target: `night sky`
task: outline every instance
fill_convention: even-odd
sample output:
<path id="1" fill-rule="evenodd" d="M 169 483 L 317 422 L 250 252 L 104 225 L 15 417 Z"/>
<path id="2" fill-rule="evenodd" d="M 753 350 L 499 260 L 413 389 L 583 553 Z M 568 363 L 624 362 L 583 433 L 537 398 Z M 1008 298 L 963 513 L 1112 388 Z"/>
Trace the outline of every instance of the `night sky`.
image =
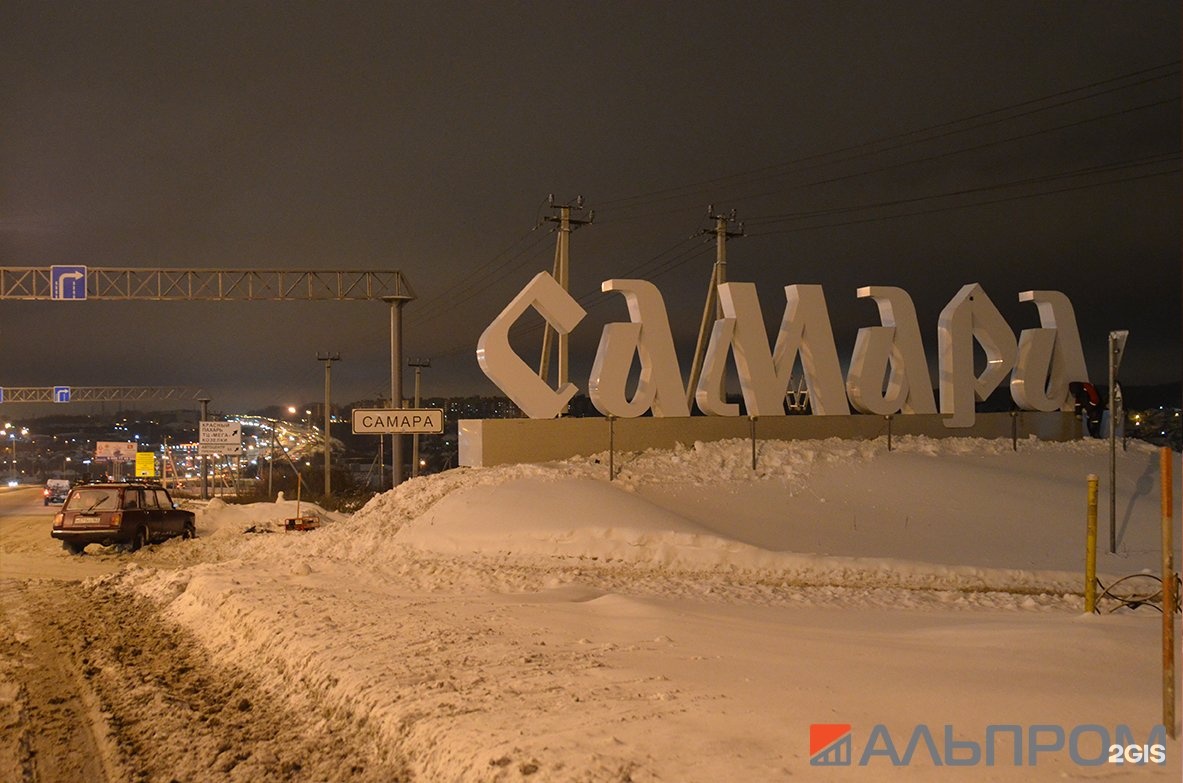
<path id="1" fill-rule="evenodd" d="M 1093 382 L 1104 385 L 1106 333 L 1113 328 L 1131 331 L 1121 376 L 1128 385 L 1174 382 L 1181 376 L 1180 4 L 1174 0 L 1079 2 L 634 2 L 7 2 L 0 4 L 0 267 L 26 267 L 401 269 L 419 296 L 406 307 L 405 355 L 433 361 L 423 378 L 425 396 L 498 393 L 478 369 L 474 353 L 480 332 L 534 274 L 551 268 L 555 238 L 546 199 L 568 202 L 581 195 L 596 219 L 571 235 L 572 292 L 590 311 L 572 338 L 573 381 L 584 390 L 603 322 L 628 319 L 622 297 L 598 293 L 602 279 L 639 276 L 657 283 L 666 299 L 686 376 L 714 255 L 706 208 L 736 212 L 746 235 L 727 244 L 729 280 L 756 282 L 770 329 L 780 322 L 788 283 L 822 283 L 844 362 L 859 327 L 879 324 L 874 303 L 854 297 L 859 285 L 894 285 L 911 292 L 933 364 L 938 313 L 964 283 L 980 282 L 1016 332 L 1039 325 L 1036 310 L 1016 297 L 1029 288 L 1062 290 L 1074 303 Z M 324 394 L 319 351 L 342 354 L 332 371 L 335 401 L 380 397 L 390 389 L 388 308 L 384 303 L 63 303 L 2 301 L 0 305 L 0 386 L 193 385 L 225 412 L 315 400 Z M 541 338 L 536 319 L 514 337 L 524 357 L 535 363 Z"/>

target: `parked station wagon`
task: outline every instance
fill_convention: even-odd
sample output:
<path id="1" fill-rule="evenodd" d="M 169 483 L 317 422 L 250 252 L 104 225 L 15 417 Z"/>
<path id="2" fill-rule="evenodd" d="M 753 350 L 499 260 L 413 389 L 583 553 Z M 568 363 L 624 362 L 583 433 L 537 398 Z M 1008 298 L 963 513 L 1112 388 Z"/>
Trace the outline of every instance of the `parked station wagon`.
<path id="1" fill-rule="evenodd" d="M 189 538 L 195 537 L 195 513 L 177 508 L 167 490 L 160 485 L 144 483 L 90 484 L 73 488 L 53 522 L 52 537 L 61 540 L 65 549 L 74 554 L 80 554 L 87 544 L 123 545 L 134 551 L 147 544 L 178 536 Z"/>

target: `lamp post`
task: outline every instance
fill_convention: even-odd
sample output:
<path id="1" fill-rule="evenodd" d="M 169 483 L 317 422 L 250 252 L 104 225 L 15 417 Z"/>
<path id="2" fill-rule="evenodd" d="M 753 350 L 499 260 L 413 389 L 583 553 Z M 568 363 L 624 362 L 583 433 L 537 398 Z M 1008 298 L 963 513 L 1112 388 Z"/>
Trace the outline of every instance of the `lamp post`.
<path id="1" fill-rule="evenodd" d="M 421 400 L 420 392 L 421 386 L 421 373 L 423 368 L 429 368 L 431 365 L 430 359 L 417 358 L 408 360 L 408 365 L 414 368 L 415 375 L 414 386 L 414 408 L 419 409 Z M 413 453 L 412 472 L 412 477 L 418 477 L 420 467 L 419 444 L 420 435 L 416 433 L 412 435 L 412 449 Z"/>
<path id="2" fill-rule="evenodd" d="M 331 449 L 331 432 L 330 428 L 331 418 L 330 406 L 331 392 L 331 366 L 333 362 L 341 360 L 340 353 L 317 353 L 317 360 L 323 362 L 325 367 L 325 397 L 324 420 L 324 493 L 327 499 L 331 494 L 331 478 L 330 459 Z"/>

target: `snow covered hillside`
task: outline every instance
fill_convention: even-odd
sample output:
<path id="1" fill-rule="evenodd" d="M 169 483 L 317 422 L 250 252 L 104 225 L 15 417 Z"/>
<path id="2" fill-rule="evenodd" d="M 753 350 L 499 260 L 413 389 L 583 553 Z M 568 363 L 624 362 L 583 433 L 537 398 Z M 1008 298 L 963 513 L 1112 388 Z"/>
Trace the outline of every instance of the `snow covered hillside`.
<path id="1" fill-rule="evenodd" d="M 325 515 L 326 525 L 307 534 L 281 531 L 295 503 L 230 506 L 214 500 L 199 515 L 197 541 L 173 541 L 126 557 L 134 566 L 101 579 L 166 606 L 169 616 L 198 635 L 215 659 L 257 674 L 275 694 L 373 733 L 383 752 L 397 752 L 417 781 L 1075 780 L 1120 773 L 1121 779 L 1179 779 L 1179 742 L 1167 742 L 1167 763 L 1113 766 L 1099 726 L 1112 738 L 1120 725 L 1144 744 L 1161 720 L 1159 614 L 1151 608 L 1083 616 L 1086 475 L 1107 475 L 1107 443 L 898 438 L 890 454 L 882 440 L 760 443 L 759 464 L 753 472 L 748 441 L 698 444 L 688 449 L 616 456 L 619 473 L 610 483 L 606 455 L 543 465 L 461 469 L 409 481 L 350 516 Z M 1118 553 L 1104 552 L 1108 529 L 1107 481 L 1102 480 L 1100 572 L 1106 585 L 1121 575 L 1159 568 L 1158 451 L 1134 442 L 1120 455 L 1117 499 Z M 811 724 L 850 724 L 854 748 L 850 767 L 811 765 Z M 951 768 L 946 742 L 963 749 L 992 737 L 991 766 L 984 759 Z M 911 739 L 921 740 L 898 766 L 887 752 L 861 757 L 878 725 L 890 735 L 901 758 Z M 1017 757 L 1011 732 L 995 733 L 991 726 L 1020 726 Z"/>

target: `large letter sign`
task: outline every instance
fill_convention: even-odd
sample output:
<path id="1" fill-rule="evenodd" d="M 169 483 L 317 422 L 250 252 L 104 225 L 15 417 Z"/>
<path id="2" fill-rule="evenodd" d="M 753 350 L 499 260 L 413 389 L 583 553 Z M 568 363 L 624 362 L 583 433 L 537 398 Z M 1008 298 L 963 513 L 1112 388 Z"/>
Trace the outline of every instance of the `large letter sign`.
<path id="1" fill-rule="evenodd" d="M 818 285 L 785 286 L 786 306 L 774 347 L 770 347 L 756 289 L 753 283 L 729 282 L 717 287 L 723 316 L 714 322 L 694 400 L 700 410 L 708 415 L 739 416 L 741 407 L 724 399 L 723 390 L 728 354 L 733 358 L 748 416 L 783 416 L 791 374 L 799 357 L 814 415 L 846 415 L 852 411 L 877 415 L 938 413 L 913 300 L 903 289 L 885 286 L 859 287 L 857 296 L 875 301 L 881 325 L 860 328 L 845 380 L 842 375 L 824 293 Z M 1010 395 L 1021 410 L 1072 411 L 1071 381 L 1088 381 L 1074 310 L 1066 295 L 1055 291 L 1024 291 L 1018 301 L 1036 304 L 1041 326 L 1015 334 L 979 284 L 964 285 L 940 313 L 938 324 L 940 412 L 947 427 L 968 427 L 974 424 L 976 402 L 984 400 L 1009 377 Z M 602 292 L 618 292 L 626 299 L 630 321 L 605 325 L 587 388 L 594 406 L 605 415 L 631 419 L 651 411 L 654 417 L 684 417 L 690 414 L 664 301 L 657 288 L 644 280 L 611 279 L 602 283 Z M 531 418 L 557 417 L 577 391 L 573 383 L 554 390 L 512 350 L 508 329 L 532 306 L 560 333 L 570 333 L 584 317 L 586 311 L 546 272 L 536 275 L 481 335 L 476 356 L 484 372 Z M 635 355 L 641 366 L 635 392 L 629 400 L 626 390 Z M 975 343 L 982 348 L 986 362 L 980 373 L 975 369 Z"/>
<path id="2" fill-rule="evenodd" d="M 724 283 L 717 287 L 727 326 L 718 327 L 713 333 L 696 396 L 718 410 L 722 408 L 708 391 L 720 387 L 718 379 L 723 367 L 721 359 L 729 342 L 734 358 L 747 411 L 752 416 L 785 416 L 785 399 L 793 367 L 799 354 L 814 413 L 821 415 L 848 414 L 849 409 L 823 292 L 819 285 L 798 285 L 785 287 L 786 305 L 774 350 L 770 348 L 755 287 L 752 283 Z"/>
<path id="3" fill-rule="evenodd" d="M 970 284 L 963 287 L 939 315 L 938 326 L 941 414 L 949 414 L 944 423 L 949 427 L 966 427 L 974 425 L 975 402 L 985 400 L 1001 383 L 1014 367 L 1017 351 L 1015 337 L 999 311 L 978 284 Z M 986 366 L 978 377 L 974 369 L 974 340 L 980 344 L 986 355 Z"/>
<path id="4" fill-rule="evenodd" d="M 933 414 L 936 409 L 926 357 L 913 303 L 906 291 L 895 287 L 872 286 L 858 289 L 858 298 L 873 298 L 878 305 L 882 326 L 860 328 L 853 351 L 847 381 L 847 390 L 852 406 L 860 412 L 887 415 L 899 412 Z M 890 371 L 884 390 L 883 379 L 890 362 Z"/>
<path id="5" fill-rule="evenodd" d="M 614 280 L 602 282 L 602 292 L 618 291 L 626 298 L 631 322 L 605 325 L 589 382 L 589 395 L 596 408 L 605 415 L 624 417 L 640 416 L 652 407 L 653 416 L 690 416 L 683 389 L 679 366 L 664 301 L 656 286 L 644 280 Z M 626 400 L 625 389 L 634 353 L 639 357 L 641 367 L 639 380 L 633 400 Z"/>
<path id="6" fill-rule="evenodd" d="M 1042 411 L 1073 410 L 1074 401 L 1068 385 L 1072 381 L 1087 380 L 1083 351 L 1072 305 L 1064 294 L 1054 291 L 1027 291 L 1019 294 L 1019 301 L 1036 303 L 1043 328 L 1022 330 L 1018 345 L 1019 357 L 1011 382 L 1012 398 L 1020 408 Z"/>
<path id="7" fill-rule="evenodd" d="M 487 376 L 530 418 L 553 418 L 559 414 L 579 389 L 569 382 L 557 390 L 552 389 L 515 352 L 509 342 L 509 328 L 532 306 L 560 333 L 569 334 L 587 313 L 546 271 L 535 276 L 483 333 L 478 341 L 477 354 L 478 363 Z"/>

